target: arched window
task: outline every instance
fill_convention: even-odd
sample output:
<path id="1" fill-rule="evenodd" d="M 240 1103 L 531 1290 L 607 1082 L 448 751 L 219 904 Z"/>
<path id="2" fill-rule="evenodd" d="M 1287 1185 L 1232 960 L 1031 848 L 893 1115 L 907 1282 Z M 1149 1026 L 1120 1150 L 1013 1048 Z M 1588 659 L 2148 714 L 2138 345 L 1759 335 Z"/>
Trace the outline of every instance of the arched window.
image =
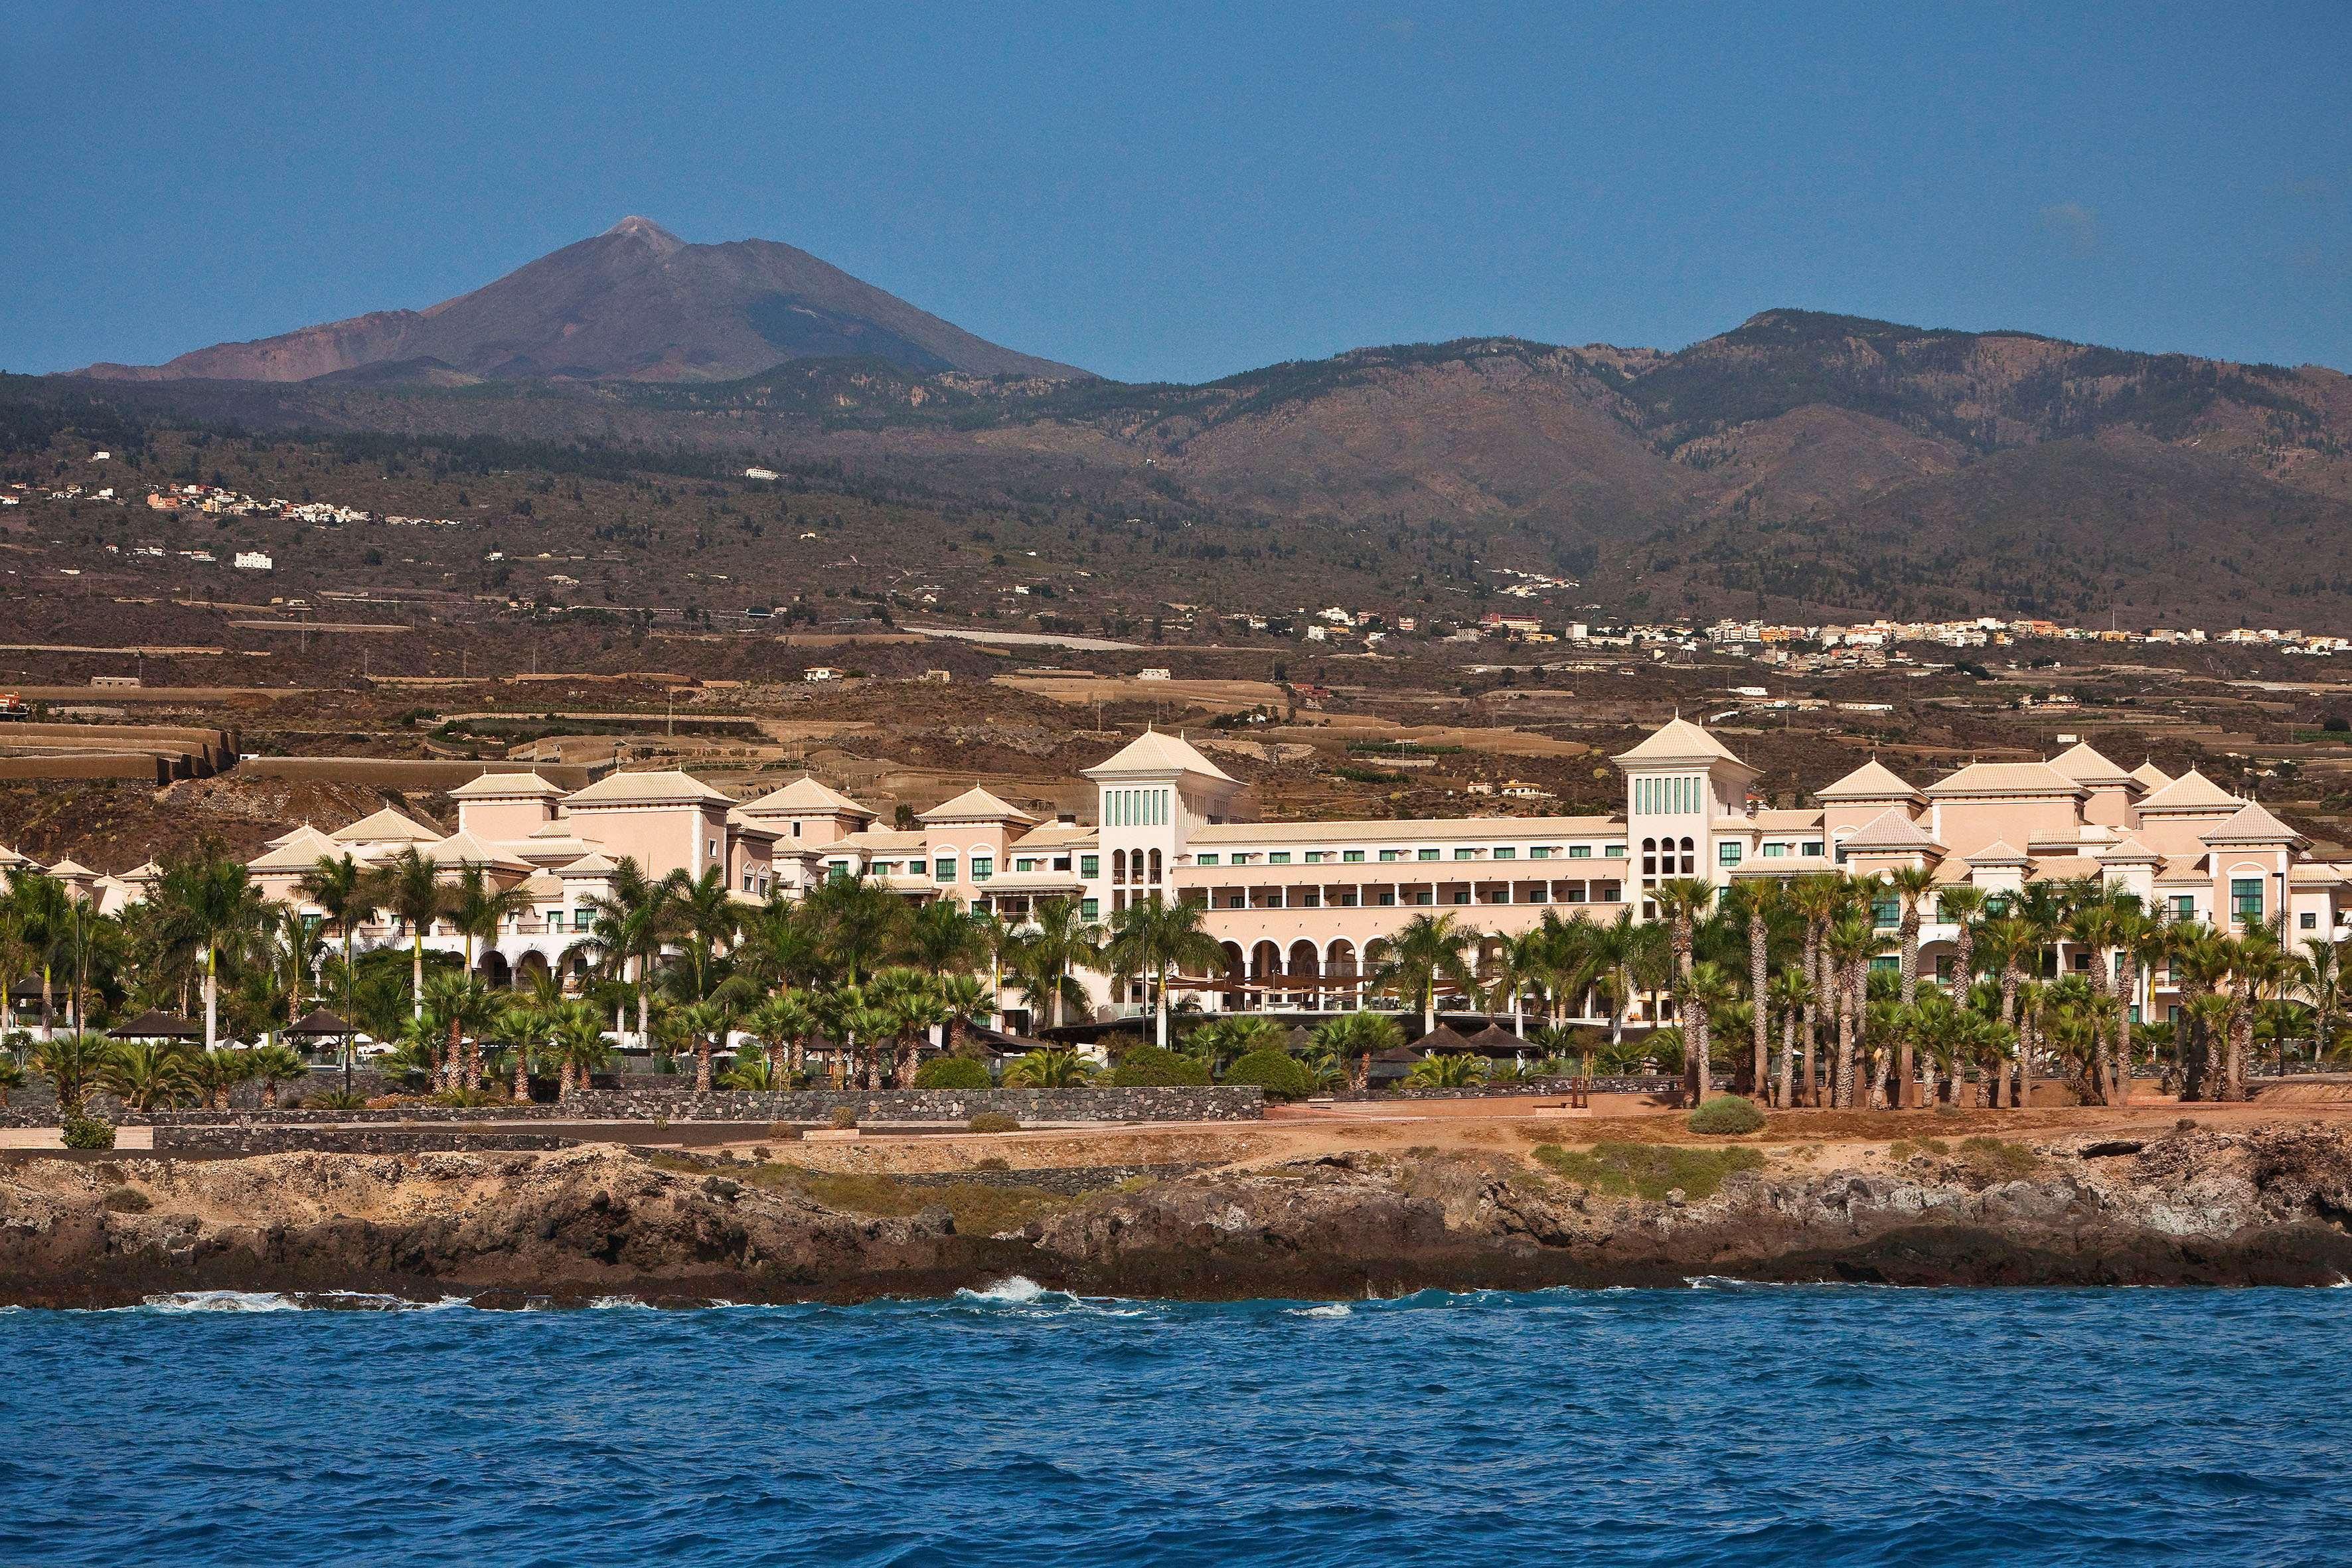
<path id="1" fill-rule="evenodd" d="M 1642 843 L 1642 875 L 1646 878 L 1654 878 L 1658 871 L 1656 854 L 1657 844 L 1655 838 L 1644 838 Z"/>
<path id="2" fill-rule="evenodd" d="M 1114 850 L 1113 860 L 1113 881 L 1125 881 L 1127 854 L 1124 849 Z"/>
<path id="3" fill-rule="evenodd" d="M 1149 879 L 1151 884 L 1158 885 L 1162 881 L 1162 852 L 1156 847 L 1149 851 Z"/>
<path id="4" fill-rule="evenodd" d="M 1696 869 L 1696 851 L 1693 839 L 1686 837 L 1680 839 L 1680 874 L 1686 877 L 1694 875 Z"/>

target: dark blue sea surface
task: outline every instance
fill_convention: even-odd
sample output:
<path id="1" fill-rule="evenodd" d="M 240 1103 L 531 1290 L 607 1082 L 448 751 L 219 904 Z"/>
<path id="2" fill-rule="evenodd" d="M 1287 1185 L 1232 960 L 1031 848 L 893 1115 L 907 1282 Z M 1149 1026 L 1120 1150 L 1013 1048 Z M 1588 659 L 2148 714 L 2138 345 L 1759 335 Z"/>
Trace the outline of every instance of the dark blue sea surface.
<path id="1" fill-rule="evenodd" d="M 201 1297 L 103 1313 L 0 1312 L 0 1563 L 1282 1563 L 1590 1562 L 1761 1564 L 2340 1563 L 2352 1556 L 2352 1363 L 2344 1352 L 2352 1294 L 2330 1291 L 1941 1291 L 1716 1285 L 1670 1291 L 1428 1294 L 1386 1302 L 1202 1305 L 1069 1299 L 1013 1281 L 982 1295 L 862 1306 L 547 1311 L 295 1310 L 274 1298 Z"/>

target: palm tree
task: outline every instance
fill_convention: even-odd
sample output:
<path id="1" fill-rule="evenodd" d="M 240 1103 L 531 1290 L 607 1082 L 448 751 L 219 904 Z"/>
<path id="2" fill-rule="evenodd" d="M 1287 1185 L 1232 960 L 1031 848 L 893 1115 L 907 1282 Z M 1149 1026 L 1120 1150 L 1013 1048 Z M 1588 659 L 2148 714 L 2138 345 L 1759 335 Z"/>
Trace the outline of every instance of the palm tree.
<path id="1" fill-rule="evenodd" d="M 1832 1102 L 1838 1109 L 1853 1109 L 1857 1032 L 1863 1021 L 1866 976 L 1869 964 L 1880 945 L 1873 921 L 1864 914 L 1849 914 L 1838 920 L 1829 931 L 1823 950 L 1834 977 L 1833 998 L 1837 1012 L 1837 1055 Z"/>
<path id="2" fill-rule="evenodd" d="M 251 1077 L 262 1084 L 264 1109 L 275 1109 L 278 1103 L 278 1085 L 307 1078 L 308 1068 L 299 1054 L 282 1045 L 262 1046 L 248 1054 L 248 1066 Z"/>
<path id="3" fill-rule="evenodd" d="M 729 886 L 724 867 L 712 866 L 694 879 L 678 871 L 671 877 L 673 932 L 685 938 L 696 1000 L 708 998 L 714 993 L 717 959 L 740 941 L 743 923 L 743 906 L 738 903 Z"/>
<path id="4" fill-rule="evenodd" d="M 1490 989 L 1486 1004 L 1491 1011 L 1509 1010 L 1513 1020 L 1513 1035 L 1526 1039 L 1526 998 L 1528 991 L 1547 968 L 1549 942 L 1540 926 L 1524 932 L 1497 938 L 1487 971 Z"/>
<path id="5" fill-rule="evenodd" d="M 234 1087 L 251 1077 L 250 1053 L 242 1049 L 210 1046 L 188 1058 L 189 1068 L 201 1091 L 205 1108 L 229 1110 Z"/>
<path id="6" fill-rule="evenodd" d="M 823 935 L 823 945 L 832 964 L 843 973 L 848 984 L 856 985 L 893 950 L 908 913 L 904 900 L 860 874 L 833 876 L 811 891 L 804 901 Z"/>
<path id="7" fill-rule="evenodd" d="M 1156 1043 L 1165 1047 L 1169 1035 L 1169 977 L 1190 963 L 1206 971 L 1221 969 L 1224 961 L 1223 947 L 1202 929 L 1203 907 L 1187 900 L 1170 904 L 1155 892 L 1116 915 L 1105 955 L 1115 974 L 1124 980 L 1143 979 L 1156 1012 Z"/>
<path id="8" fill-rule="evenodd" d="M 1316 1045 L 1350 1065 L 1352 1085 L 1360 1089 L 1367 1086 L 1370 1057 L 1402 1043 L 1402 1031 L 1396 1022 L 1385 1014 L 1360 1010 L 1339 1014 L 1319 1023 L 1312 1033 Z"/>
<path id="9" fill-rule="evenodd" d="M 1232 1060 L 1258 1050 L 1287 1050 L 1287 1033 L 1276 1021 L 1262 1016 L 1225 1015 L 1211 1019 L 1190 1031 L 1182 1040 L 1186 1052 L 1205 1058 L 1213 1076 L 1220 1074 Z"/>
<path id="10" fill-rule="evenodd" d="M 743 1018 L 743 1026 L 761 1044 L 767 1055 L 769 1079 L 779 1088 L 797 1079 L 802 1071 L 805 1042 L 816 1030 L 816 1017 L 805 994 L 787 989 L 767 998 Z"/>
<path id="11" fill-rule="evenodd" d="M 10 873 L 9 898 L 16 917 L 16 925 L 30 962 L 37 966 L 41 980 L 41 1034 L 46 1040 L 54 1031 L 54 973 L 62 926 L 68 916 L 72 897 L 62 882 L 36 868 L 19 868 Z"/>
<path id="12" fill-rule="evenodd" d="M 21 1087 L 26 1078 L 24 1068 L 17 1061 L 13 1054 L 0 1051 L 0 1110 L 8 1109 L 10 1094 Z"/>
<path id="13" fill-rule="evenodd" d="M 944 1047 L 949 1055 L 963 1057 L 968 1025 L 976 1018 L 993 1016 L 996 996 L 990 985 L 971 973 L 951 973 L 937 979 L 932 989 L 946 1013 Z"/>
<path id="14" fill-rule="evenodd" d="M 320 856 L 298 884 L 299 895 L 320 907 L 327 921 L 341 935 L 342 983 L 341 1016 L 348 1024 L 353 1017 L 352 984 L 356 968 L 356 929 L 369 910 L 369 878 L 348 851 L 339 857 Z M 353 1045 L 352 1033 L 347 1028 L 342 1038 L 343 1091 L 348 1094 L 352 1091 Z"/>
<path id="15" fill-rule="evenodd" d="M 1596 929 L 1590 944 L 1590 959 L 1597 983 L 1609 1006 L 1608 1043 L 1613 1047 L 1622 1044 L 1624 1015 L 1633 994 L 1633 971 L 1651 928 L 1636 923 L 1630 909 L 1621 909 L 1612 921 Z"/>
<path id="16" fill-rule="evenodd" d="M 1782 884 L 1772 879 L 1746 879 L 1730 884 L 1720 903 L 1724 916 L 1745 931 L 1748 945 L 1749 996 L 1760 1004 L 1753 1009 L 1749 1079 L 1755 1093 L 1767 1093 L 1771 1010 L 1763 1004 L 1769 981 L 1769 949 L 1772 923 L 1782 906 Z"/>
<path id="17" fill-rule="evenodd" d="M 1924 900 L 1936 889 L 1936 871 L 1923 862 L 1895 866 L 1882 873 L 1885 884 L 1895 891 L 1900 900 L 1899 932 L 1900 1004 L 1907 1008 L 1916 1003 L 1919 976 L 1919 940 Z M 1907 1033 L 1902 1037 L 1896 1071 L 1898 1092 L 1896 1105 L 1910 1109 L 1917 1099 L 1917 1068 L 1912 1039 Z"/>
<path id="18" fill-rule="evenodd" d="M 468 973 L 476 970 L 478 944 L 495 943 L 501 927 L 510 919 L 531 907 L 531 896 L 519 885 L 499 887 L 481 866 L 468 863 L 460 868 L 456 881 L 446 889 L 444 911 L 453 929 L 465 940 L 465 963 Z"/>
<path id="19" fill-rule="evenodd" d="M 586 1089 L 593 1072 L 604 1069 L 614 1051 L 605 1037 L 603 1013 L 593 1003 L 576 998 L 563 1004 L 552 1021 L 550 1038 L 561 1069 L 560 1098 L 568 1101 L 576 1089 Z"/>
<path id="20" fill-rule="evenodd" d="M 460 1077 L 466 1059 L 461 1049 L 467 1041 L 477 1041 L 496 1026 L 502 1008 L 497 994 L 467 973 L 436 975 L 427 986 L 427 1005 L 424 1021 L 430 1026 L 430 1037 L 446 1040 L 446 1052 L 439 1064 L 445 1089 L 470 1089 L 478 1086 L 468 1078 Z"/>
<path id="21" fill-rule="evenodd" d="M 1474 1054 L 1453 1052 L 1434 1052 L 1415 1062 L 1406 1074 L 1405 1082 L 1414 1088 L 1454 1089 L 1472 1087 L 1485 1080 L 1487 1075 L 1486 1059 Z"/>
<path id="22" fill-rule="evenodd" d="M 1372 970 L 1371 984 L 1376 991 L 1399 994 L 1410 1000 L 1422 1013 L 1424 1036 L 1435 1032 L 1437 996 L 1447 987 L 1471 994 L 1475 987 L 1465 956 L 1475 936 L 1451 913 L 1435 916 L 1415 915 L 1395 934 Z"/>
<path id="23" fill-rule="evenodd" d="M 650 1041 L 651 975 L 674 924 L 675 885 L 671 881 L 648 878 L 633 856 L 622 858 L 610 877 L 607 892 L 591 898 L 583 905 L 590 913 L 592 937 L 589 945 L 615 977 L 629 981 L 635 991 L 637 1022 L 636 1038 L 641 1046 Z"/>
<path id="24" fill-rule="evenodd" d="M 1981 923 L 1977 932 L 1977 943 L 1999 976 L 2000 1023 L 2014 1031 L 2020 1024 L 2019 1007 L 2024 964 L 2037 942 L 2031 928 L 2015 913 L 2005 913 Z M 2008 1060 L 1988 1064 L 1988 1071 L 1993 1074 L 1990 1104 L 1997 1109 L 2009 1105 L 2012 1086 Z M 2013 1040 L 2021 1062 L 2024 1047 L 2021 1032 Z"/>
<path id="25" fill-rule="evenodd" d="M 2061 929 L 2066 939 L 2086 950 L 2090 959 L 2090 986 L 2094 996 L 2111 999 L 2115 992 L 2112 951 L 2117 941 L 2120 914 L 2117 905 L 2103 893 L 2084 900 L 2071 910 Z M 2092 1044 L 2093 1087 L 2102 1103 L 2113 1105 L 2122 1102 L 2116 1065 L 2104 1033 L 2095 1033 Z M 2092 1017 L 2095 1031 L 2102 1030 L 2107 1012 L 2104 1008 Z"/>
<path id="26" fill-rule="evenodd" d="M 386 910 L 408 928 L 412 946 L 411 1016 L 422 1019 L 425 1005 L 425 939 L 432 924 L 447 911 L 448 892 L 440 880 L 438 868 L 415 846 L 404 848 L 369 878 L 367 899 L 373 907 Z"/>
<path id="27" fill-rule="evenodd" d="M 1709 961 L 1695 963 L 1680 978 L 1677 987 L 1678 1014 L 1683 1023 L 1688 1058 L 1685 1073 L 1696 1083 L 1700 1104 L 1711 1090 L 1709 1066 L 1703 1054 L 1710 1051 L 1716 1021 L 1720 1018 L 1737 1028 L 1748 1023 L 1747 1016 L 1733 1010 L 1741 1005 L 1733 972 Z"/>
<path id="28" fill-rule="evenodd" d="M 79 1033 L 52 1034 L 35 1044 L 32 1055 L 33 1067 L 49 1080 L 61 1110 L 79 1115 L 90 1088 L 111 1056 L 111 1044 L 100 1037 Z"/>
<path id="29" fill-rule="evenodd" d="M 1086 1062 L 1074 1051 L 1049 1047 L 1033 1050 L 1014 1059 L 1005 1069 L 1003 1081 L 1009 1087 L 1037 1089 L 1058 1089 L 1083 1086 L 1090 1076 Z"/>
<path id="30" fill-rule="evenodd" d="M 77 1033 L 87 1029 L 87 998 L 93 971 L 107 972 L 122 952 L 122 931 L 118 921 L 100 912 L 92 900 L 69 896 L 62 909 L 54 934 L 53 954 L 68 974 L 68 1026 Z"/>
<path id="31" fill-rule="evenodd" d="M 2315 1067 L 2331 1057 L 2331 1028 L 2345 1006 L 2346 990 L 2343 963 L 2345 945 L 2320 936 L 2305 940 L 2304 992 L 2311 1005 Z"/>
<path id="32" fill-rule="evenodd" d="M 1772 977 L 1767 994 L 1769 1013 L 1780 1018 L 1782 1047 L 1778 1083 L 1774 1100 L 1776 1109 L 1791 1109 L 1796 1088 L 1794 1065 L 1800 1021 L 1813 1005 L 1811 984 L 1803 973 L 1785 969 Z"/>
<path id="33" fill-rule="evenodd" d="M 1049 1027 L 1061 1026 L 1063 1002 L 1076 972 L 1093 969 L 1102 962 L 1103 936 L 1100 927 L 1084 918 L 1082 905 L 1072 898 L 1050 898 L 1032 906 L 1031 929 L 1020 936 L 1013 951 L 1014 969 L 1024 978 L 1022 988 L 1033 1005 L 1040 992 L 1026 982 L 1042 979 L 1050 1014 Z"/>
<path id="34" fill-rule="evenodd" d="M 678 1025 L 691 1038 L 696 1060 L 695 1092 L 707 1094 L 713 1089 L 713 1051 L 723 1046 L 733 1026 L 733 1010 L 725 1001 L 705 998 L 688 1005 L 678 1015 Z"/>
<path id="35" fill-rule="evenodd" d="M 211 1051 L 219 1041 L 219 977 L 223 959 L 241 956 L 256 939 L 263 920 L 264 903 L 245 866 L 224 857 L 179 861 L 167 868 L 156 885 L 156 923 L 168 941 L 200 954 L 205 1015 L 205 1049 Z"/>
<path id="36" fill-rule="evenodd" d="M 1803 1021 L 1804 1052 L 1804 1096 L 1809 1104 L 1818 1108 L 1822 1101 L 1816 1067 L 1822 1042 L 1820 1009 L 1833 1006 L 1836 991 L 1826 968 L 1825 944 L 1828 931 L 1850 901 L 1843 878 L 1831 873 L 1814 873 L 1797 878 L 1790 889 L 1789 902 L 1804 924 L 1803 967 L 1809 981 L 1810 998 Z"/>
<path id="37" fill-rule="evenodd" d="M 935 977 L 969 971 L 986 952 L 982 932 L 961 906 L 945 898 L 931 900 L 915 910 L 907 923 L 903 947 L 908 962 Z"/>
<path id="38" fill-rule="evenodd" d="M 198 1088 L 184 1050 L 175 1044 L 151 1042 L 123 1042 L 115 1046 L 97 1069 L 96 1084 L 132 1110 L 146 1112 L 179 1105 L 195 1095 Z"/>

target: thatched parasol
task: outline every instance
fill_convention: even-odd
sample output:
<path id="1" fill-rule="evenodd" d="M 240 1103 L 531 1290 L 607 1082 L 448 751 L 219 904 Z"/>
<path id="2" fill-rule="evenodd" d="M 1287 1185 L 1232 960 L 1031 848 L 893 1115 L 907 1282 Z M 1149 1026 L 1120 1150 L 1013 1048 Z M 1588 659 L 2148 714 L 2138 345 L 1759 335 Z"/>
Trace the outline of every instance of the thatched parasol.
<path id="1" fill-rule="evenodd" d="M 110 1038 L 123 1040 L 153 1039 L 188 1040 L 203 1038 L 203 1026 L 191 1020 L 156 1009 L 151 1010 L 110 1031 Z"/>

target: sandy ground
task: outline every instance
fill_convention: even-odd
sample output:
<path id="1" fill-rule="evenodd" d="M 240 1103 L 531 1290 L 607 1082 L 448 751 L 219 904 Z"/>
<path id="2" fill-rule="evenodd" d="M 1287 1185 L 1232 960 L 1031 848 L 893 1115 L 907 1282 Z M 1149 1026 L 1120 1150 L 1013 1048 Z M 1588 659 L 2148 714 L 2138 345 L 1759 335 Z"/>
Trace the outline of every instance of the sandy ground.
<path id="1" fill-rule="evenodd" d="M 923 1134 L 865 1137 L 854 1142 L 778 1143 L 752 1138 L 726 1146 L 743 1155 L 763 1146 L 772 1156 L 819 1170 L 866 1173 L 943 1173 L 979 1168 L 984 1160 L 1013 1169 L 1184 1163 L 1241 1168 L 1363 1152 L 1503 1152 L 1523 1157 L 1538 1144 L 1583 1145 L 1610 1141 L 1716 1146 L 1737 1141 L 1763 1148 L 1771 1158 L 1812 1161 L 1834 1155 L 1838 1163 L 1863 1170 L 1887 1163 L 1892 1144 L 1987 1137 L 2006 1140 L 2086 1135 L 2151 1136 L 2171 1129 L 2186 1115 L 2203 1125 L 2224 1129 L 2293 1121 L 2352 1123 L 2352 1098 L 2332 1103 L 2179 1104 L 2168 1097 L 2151 1097 L 2128 1107 L 1948 1111 L 1799 1111 L 1772 1113 L 1764 1131 L 1738 1141 L 1690 1134 L 1684 1114 L 1640 1096 L 1602 1096 L 1588 1119 L 1544 1113 L 1555 1101 L 1430 1101 L 1278 1109 L 1266 1121 L 1232 1124 L 1166 1124 L 1115 1129 L 1035 1130 L 1006 1134 Z"/>

